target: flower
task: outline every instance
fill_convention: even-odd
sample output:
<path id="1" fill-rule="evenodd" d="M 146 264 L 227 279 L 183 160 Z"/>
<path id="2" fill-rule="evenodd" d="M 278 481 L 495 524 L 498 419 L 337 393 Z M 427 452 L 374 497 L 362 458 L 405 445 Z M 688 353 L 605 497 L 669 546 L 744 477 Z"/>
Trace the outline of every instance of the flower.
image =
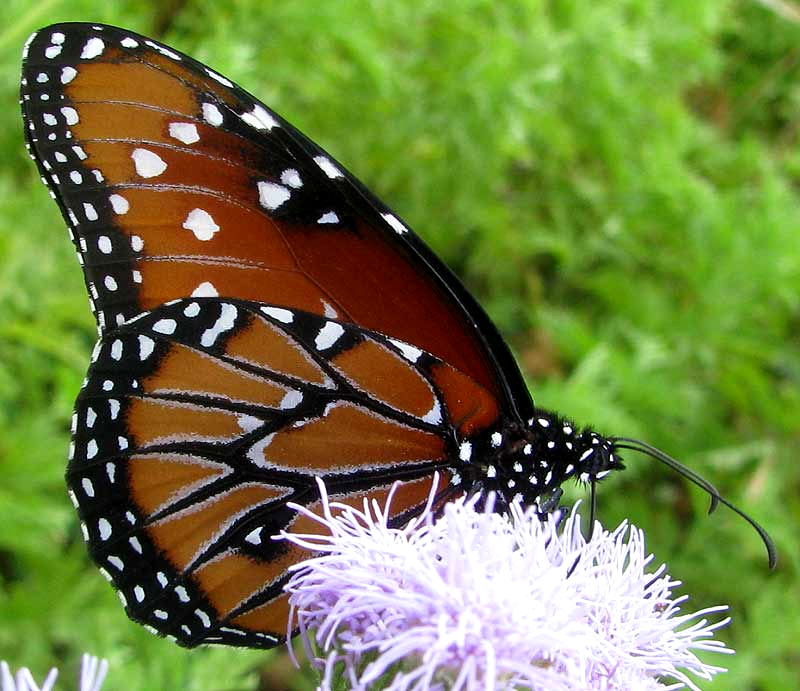
<path id="1" fill-rule="evenodd" d="M 17 671 L 16 678 L 12 675 L 8 664 L 4 661 L 0 661 L 0 682 L 2 691 L 51 691 L 55 683 L 58 673 L 56 667 L 50 670 L 41 687 L 37 685 L 29 669 L 24 667 Z M 107 672 L 108 664 L 105 659 L 100 660 L 85 653 L 82 657 L 78 691 L 99 691 Z"/>
<path id="2" fill-rule="evenodd" d="M 734 652 L 712 637 L 730 618 L 710 623 L 705 616 L 725 610 L 721 605 L 682 615 L 681 606 L 688 596 L 673 597 L 672 590 L 681 583 L 667 576 L 665 565 L 649 572 L 643 532 L 625 522 L 609 533 L 596 522 L 590 541 L 582 536 L 577 505 L 565 519 L 554 514 L 545 518 L 512 502 L 508 516 L 492 512 L 493 497 L 488 497 L 486 510 L 476 509 L 476 498 L 448 503 L 435 521 L 432 511 L 433 493 L 424 512 L 402 528 L 389 527 L 391 494 L 385 507 L 365 501 L 361 510 L 329 500 L 321 480 L 322 516 L 296 505 L 292 507 L 317 521 L 324 534 L 284 534 L 280 536 L 316 554 L 296 567 L 286 589 L 309 656 L 313 656 L 310 630 L 323 657 L 312 661 L 323 671 L 321 690 L 331 690 L 336 669 L 353 689 L 367 689 L 379 681 L 393 691 L 528 689 L 535 691 L 699 689 L 687 674 L 706 679 L 725 669 L 702 662 L 694 651 Z"/>

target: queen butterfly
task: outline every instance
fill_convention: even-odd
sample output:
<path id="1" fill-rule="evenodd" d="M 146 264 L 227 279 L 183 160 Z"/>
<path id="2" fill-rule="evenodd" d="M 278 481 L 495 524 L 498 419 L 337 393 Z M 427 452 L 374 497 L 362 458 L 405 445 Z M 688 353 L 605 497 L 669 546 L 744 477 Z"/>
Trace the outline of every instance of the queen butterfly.
<path id="1" fill-rule="evenodd" d="M 637 449 L 668 464 L 730 506 L 713 487 L 663 453 L 639 441 L 577 430 L 566 419 L 535 407 L 511 353 L 485 312 L 457 279 L 405 224 L 330 156 L 274 112 L 220 74 L 160 43 L 110 25 L 57 24 L 35 33 L 25 45 L 21 97 L 28 148 L 70 228 L 100 334 L 73 418 L 67 481 L 92 558 L 116 588 L 129 616 L 188 647 L 209 642 L 269 648 L 286 637 L 288 605 L 283 590 L 287 568 L 307 555 L 269 538 L 282 530 L 307 532 L 314 527 L 286 507 L 287 500 L 313 507 L 319 500 L 315 477 L 323 478 L 332 497 L 350 503 L 385 498 L 392 483 L 402 481 L 393 502 L 397 524 L 421 509 L 436 471 L 446 480 L 437 502 L 459 493 L 492 490 L 507 501 L 518 498 L 544 512 L 555 507 L 568 477 L 592 483 L 622 465 L 618 449 Z M 774 547 L 763 529 L 745 516 L 759 530 L 774 564 Z"/>

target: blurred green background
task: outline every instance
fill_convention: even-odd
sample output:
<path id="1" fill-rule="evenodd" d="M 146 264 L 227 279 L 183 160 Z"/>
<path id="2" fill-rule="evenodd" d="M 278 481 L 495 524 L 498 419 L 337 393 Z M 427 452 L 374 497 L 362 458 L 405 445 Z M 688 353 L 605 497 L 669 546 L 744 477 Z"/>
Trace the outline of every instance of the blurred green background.
<path id="1" fill-rule="evenodd" d="M 106 690 L 271 690 L 313 687 L 279 653 L 213 649 L 186 652 L 127 621 L 112 590 L 89 564 L 62 478 L 72 406 L 96 333 L 67 231 L 23 147 L 17 95 L 21 45 L 32 30 L 56 20 L 107 22 L 159 37 L 234 79 L 293 122 L 356 173 L 415 228 L 468 284 L 500 326 L 524 367 L 536 401 L 607 433 L 639 437 L 659 446 L 704 475 L 766 526 L 779 546 L 779 568 L 769 574 L 762 544 L 747 525 L 726 509 L 706 518 L 707 496 L 646 458 L 628 455 L 628 469 L 600 484 L 600 518 L 610 527 L 626 516 L 647 531 L 649 546 L 692 595 L 691 608 L 729 602 L 734 621 L 722 636 L 739 654 L 704 658 L 731 670 L 703 689 L 773 691 L 800 688 L 800 456 L 800 13 L 791 2 L 664 0 L 575 1 L 419 0 L 272 0 L 100 3 L 87 0 L 6 0 L 0 9 L 0 382 L 0 658 L 32 667 L 40 680 L 50 663 L 63 666 L 61 688 L 70 688 L 81 650 L 104 656 L 112 663 Z"/>

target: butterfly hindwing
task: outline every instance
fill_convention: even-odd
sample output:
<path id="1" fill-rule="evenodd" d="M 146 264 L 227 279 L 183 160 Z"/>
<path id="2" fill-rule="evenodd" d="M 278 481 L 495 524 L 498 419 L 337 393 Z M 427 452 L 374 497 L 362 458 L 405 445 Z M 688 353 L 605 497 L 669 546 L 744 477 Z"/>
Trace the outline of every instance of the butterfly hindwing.
<path id="1" fill-rule="evenodd" d="M 285 307 L 216 298 L 189 298 L 161 306 L 108 331 L 96 347 L 86 382 L 77 402 L 67 480 L 95 560 L 117 587 L 131 617 L 188 645 L 215 641 L 238 645 L 271 646 L 285 636 L 286 602 L 281 590 L 286 568 L 308 554 L 271 538 L 282 530 L 313 532 L 315 525 L 286 508 L 287 500 L 314 507 L 319 498 L 315 478 L 322 477 L 332 496 L 358 507 L 365 498 L 385 499 L 393 480 L 404 479 L 392 506 L 398 521 L 420 509 L 430 492 L 432 472 L 439 471 L 443 488 L 458 473 L 455 430 L 491 425 L 499 412 L 491 395 L 466 376 L 417 347 L 347 323 Z"/>
<path id="2" fill-rule="evenodd" d="M 221 75 L 167 46 L 115 27 L 65 23 L 41 30 L 29 42 L 23 70 L 22 100 L 30 148 L 71 229 L 101 331 L 173 299 L 193 296 L 222 296 L 281 305 L 351 322 L 414 344 L 459 369 L 491 392 L 504 408 L 526 411 L 530 406 L 529 395 L 511 355 L 489 319 L 458 281 L 406 225 L 331 157 L 274 112 Z"/>

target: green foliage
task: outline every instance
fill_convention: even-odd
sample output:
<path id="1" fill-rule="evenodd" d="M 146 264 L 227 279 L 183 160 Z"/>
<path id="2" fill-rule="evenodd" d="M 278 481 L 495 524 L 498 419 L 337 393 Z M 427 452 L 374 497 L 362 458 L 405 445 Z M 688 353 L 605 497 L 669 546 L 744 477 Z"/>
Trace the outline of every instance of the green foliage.
<path id="1" fill-rule="evenodd" d="M 24 152 L 16 96 L 20 46 L 31 31 L 54 20 L 104 21 L 147 33 L 166 26 L 163 39 L 209 63 L 269 103 L 334 154 L 398 210 L 468 283 L 517 349 L 538 404 L 563 410 L 607 433 L 637 436 L 663 448 L 712 480 L 729 498 L 761 520 L 779 544 L 780 569 L 768 575 L 762 547 L 747 526 L 728 511 L 704 517 L 706 498 L 648 460 L 629 456 L 627 472 L 604 481 L 600 489 L 601 516 L 608 526 L 627 516 L 647 531 L 651 548 L 685 584 L 695 607 L 730 602 L 734 622 L 725 637 L 739 654 L 716 662 L 732 668 L 708 688 L 780 690 L 796 686 L 798 667 L 800 474 L 795 452 L 800 431 L 800 283 L 798 122 L 800 117 L 800 28 L 754 2 L 522 0 L 508 4 L 489 0 L 393 0 L 176 2 L 157 10 L 144 0 L 102 4 L 89 0 L 8 0 L 0 11 L 0 97 L 0 315 L 0 656 L 42 674 L 53 662 L 74 667 L 83 649 L 110 658 L 108 689 L 272 689 L 304 684 L 275 677 L 284 664 L 279 654 L 219 650 L 183 651 L 126 621 L 112 592 L 88 562 L 62 479 L 71 408 L 95 336 L 80 275 L 62 222 Z"/>

